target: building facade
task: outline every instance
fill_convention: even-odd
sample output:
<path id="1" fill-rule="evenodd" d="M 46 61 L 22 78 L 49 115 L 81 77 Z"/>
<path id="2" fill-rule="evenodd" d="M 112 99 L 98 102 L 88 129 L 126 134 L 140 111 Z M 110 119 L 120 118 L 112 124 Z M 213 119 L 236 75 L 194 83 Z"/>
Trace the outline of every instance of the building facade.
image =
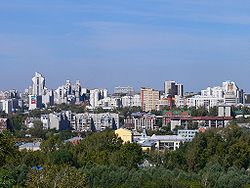
<path id="1" fill-rule="evenodd" d="M 158 90 L 155 90 L 151 88 L 141 88 L 141 105 L 142 111 L 148 112 L 153 110 L 157 110 L 157 105 L 159 102 L 160 94 Z"/>
<path id="2" fill-rule="evenodd" d="M 108 93 L 107 89 L 92 89 L 94 90 L 90 90 L 90 99 L 89 101 L 92 109 L 94 109 L 98 107 L 99 105 L 98 103 L 100 100 L 108 97 Z"/>
<path id="3" fill-rule="evenodd" d="M 164 84 L 164 89 L 165 95 L 166 97 L 170 95 L 170 96 L 175 97 L 176 95 L 179 96 L 183 96 L 184 94 L 184 89 L 183 84 L 179 84 L 175 82 L 177 81 L 169 80 L 171 81 L 165 81 Z"/>

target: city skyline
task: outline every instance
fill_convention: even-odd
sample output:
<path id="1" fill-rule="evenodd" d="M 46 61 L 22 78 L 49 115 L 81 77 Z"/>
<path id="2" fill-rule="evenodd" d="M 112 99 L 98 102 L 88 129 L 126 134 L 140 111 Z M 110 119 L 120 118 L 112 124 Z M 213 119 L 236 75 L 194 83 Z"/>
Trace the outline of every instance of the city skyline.
<path id="1" fill-rule="evenodd" d="M 179 84 L 175 81 L 177 80 L 169 79 L 167 81 L 167 79 L 162 82 L 161 83 L 162 87 L 161 88 L 157 88 L 153 86 L 139 86 L 138 88 L 133 85 L 123 85 L 119 84 L 114 86 L 113 88 L 109 88 L 104 85 L 99 87 L 88 87 L 82 84 L 83 82 L 79 79 L 72 80 L 70 79 L 65 79 L 60 83 L 54 87 L 49 87 L 47 76 L 42 73 L 37 71 L 36 72 L 35 71 L 31 77 L 30 75 L 30 83 L 25 87 L 20 89 L 16 87 L 10 87 L 5 89 L 0 88 L 0 91 L 16 90 L 20 92 L 24 92 L 25 90 L 29 89 L 31 83 L 32 84 L 34 82 L 32 76 L 37 75 L 37 74 L 43 77 L 44 77 L 44 87 L 49 89 L 55 90 L 62 85 L 68 82 L 68 81 L 72 84 L 79 81 L 81 84 L 83 88 L 90 89 L 90 90 L 97 89 L 107 89 L 109 93 L 115 93 L 115 89 L 121 87 L 130 87 L 134 89 L 135 91 L 135 92 L 139 93 L 142 88 L 149 88 L 156 89 L 156 90 L 164 92 L 166 88 L 165 87 L 165 83 L 168 82 L 173 82 L 177 84 L 178 85 L 182 85 L 182 88 L 184 85 L 183 93 L 188 92 L 194 92 L 199 93 L 204 89 L 211 88 L 219 86 L 224 82 L 235 82 L 234 80 L 224 80 L 219 83 L 220 84 L 214 85 L 210 85 L 212 84 L 203 87 L 198 90 L 192 90 L 194 91 L 189 90 L 185 90 L 186 86 L 181 80 L 177 81 L 182 83 L 180 84 Z M 249 92 L 244 89 L 246 88 L 241 88 L 239 89 L 243 89 L 245 93 L 247 93 Z M 239 86 L 239 85 L 236 81 L 237 85 Z"/>
<path id="2" fill-rule="evenodd" d="M 15 88 L 19 90 L 25 89 L 30 83 L 30 77 L 37 71 L 42 73 L 47 79 L 47 86 L 54 89 L 59 85 L 63 84 L 66 79 L 74 80 L 79 79 L 84 87 L 92 88 L 107 87 L 110 91 L 116 86 L 132 86 L 138 89 L 143 86 L 162 90 L 164 80 L 176 80 L 184 84 L 186 91 L 198 91 L 208 86 L 218 85 L 224 80 L 233 80 L 248 93 L 250 89 L 249 80 L 245 78 L 250 68 L 249 40 L 250 36 L 249 8 L 250 4 L 244 1 L 238 1 L 200 2 L 192 0 L 167 1 L 157 0 L 134 1 L 130 0 L 125 2 L 110 0 L 104 2 L 99 0 L 89 2 L 81 1 L 58 1 L 54 2 L 48 1 L 37 1 L 25 0 L 21 2 L 16 0 L 12 1 L 3 0 L 0 4 L 0 54 L 1 70 L 0 79 L 5 81 L 0 83 L 0 90 Z"/>

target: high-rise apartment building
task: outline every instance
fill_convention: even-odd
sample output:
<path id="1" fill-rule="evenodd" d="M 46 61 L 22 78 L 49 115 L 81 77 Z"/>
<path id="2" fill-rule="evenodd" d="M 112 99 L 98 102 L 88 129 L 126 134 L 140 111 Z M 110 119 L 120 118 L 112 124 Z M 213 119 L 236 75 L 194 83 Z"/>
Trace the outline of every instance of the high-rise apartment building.
<path id="1" fill-rule="evenodd" d="M 83 89 L 81 86 L 80 80 L 76 80 L 76 82 L 75 84 L 71 84 L 70 80 L 66 80 L 66 83 L 63 85 L 59 87 L 55 90 L 55 102 L 56 104 L 67 103 L 79 104 L 84 100 L 83 97 L 84 92 L 86 93 L 87 91 L 83 91 Z"/>
<path id="2" fill-rule="evenodd" d="M 210 87 L 206 88 L 208 89 L 201 90 L 201 94 L 199 95 L 195 95 L 191 97 L 187 98 L 187 102 L 186 105 L 190 107 L 193 106 L 198 107 L 203 106 L 208 108 L 225 104 L 230 106 L 233 105 L 244 104 L 244 94 L 243 90 L 238 88 L 235 82 L 227 81 L 222 83 L 222 86 Z"/>
<path id="3" fill-rule="evenodd" d="M 45 77 L 41 76 L 43 75 L 41 74 L 37 72 L 36 72 L 34 77 L 32 79 L 32 91 L 31 95 L 33 95 L 40 96 L 44 94 L 45 84 Z"/>
<path id="4" fill-rule="evenodd" d="M 108 97 L 108 93 L 107 89 L 92 89 L 94 90 L 90 90 L 90 104 L 93 109 L 97 107 L 98 107 L 98 101 L 100 100 Z"/>
<path id="5" fill-rule="evenodd" d="M 81 99 L 81 85 L 80 80 L 77 80 L 75 85 L 74 86 L 74 94 L 76 99 L 75 100 L 77 104 L 79 104 Z"/>
<path id="6" fill-rule="evenodd" d="M 239 89 L 235 82 L 230 81 L 226 81 L 224 82 L 223 82 L 222 86 L 225 96 L 225 103 L 228 104 L 232 105 L 239 104 L 243 104 L 244 102 L 244 91 L 241 89 Z M 236 98 L 236 100 L 234 103 L 234 98 Z"/>
<path id="7" fill-rule="evenodd" d="M 179 96 L 183 96 L 184 92 L 183 84 L 179 84 L 172 80 L 170 81 L 165 81 L 164 86 L 165 96 L 171 95 L 173 98 L 175 95 Z"/>
<path id="8" fill-rule="evenodd" d="M 175 95 L 183 97 L 184 95 L 184 88 L 183 84 L 176 84 L 177 90 L 177 94 Z"/>
<path id="9" fill-rule="evenodd" d="M 143 111 L 147 112 L 152 110 L 156 110 L 157 109 L 157 105 L 159 101 L 160 96 L 160 92 L 157 90 L 155 90 L 151 88 L 141 88 L 141 106 Z"/>
<path id="10" fill-rule="evenodd" d="M 41 73 L 36 72 L 34 77 L 32 79 L 32 84 L 29 88 L 28 90 L 29 94 L 29 110 L 32 110 L 38 108 L 42 108 L 43 106 L 47 107 L 48 106 L 52 106 L 54 103 L 54 94 L 53 90 L 49 90 L 45 85 L 45 77 L 43 77 Z"/>

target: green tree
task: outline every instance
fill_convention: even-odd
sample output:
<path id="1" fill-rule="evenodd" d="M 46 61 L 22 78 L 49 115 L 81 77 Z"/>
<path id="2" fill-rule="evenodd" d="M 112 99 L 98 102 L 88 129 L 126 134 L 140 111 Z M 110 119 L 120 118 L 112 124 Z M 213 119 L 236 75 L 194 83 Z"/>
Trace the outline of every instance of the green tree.
<path id="1" fill-rule="evenodd" d="M 8 132 L 2 132 L 4 133 L 0 133 L 0 163 L 0 167 L 4 165 L 7 161 L 12 159 L 17 155 L 18 151 L 16 147 L 13 139 L 9 134 Z"/>
<path id="2" fill-rule="evenodd" d="M 21 164 L 25 164 L 26 166 L 31 167 L 44 164 L 46 159 L 47 153 L 44 153 L 40 151 L 34 151 L 36 152 L 30 151 L 24 151 L 26 150 L 22 151 L 21 150 L 20 157 Z"/>
<path id="3" fill-rule="evenodd" d="M 9 188 L 13 187 L 14 183 L 15 185 L 15 180 L 11 177 L 10 173 L 6 170 L 1 170 L 0 168 L 0 187 L 3 188 Z"/>
<path id="4" fill-rule="evenodd" d="M 141 147 L 138 144 L 134 143 L 124 143 L 126 144 L 122 145 L 120 152 L 119 150 L 120 159 L 119 157 L 120 165 L 123 166 L 124 166 L 130 169 L 135 168 L 139 167 L 138 166 L 142 161 L 144 157 L 143 154 Z"/>
<path id="5" fill-rule="evenodd" d="M 57 165 L 64 164 L 73 165 L 75 164 L 74 159 L 74 157 L 72 153 L 68 150 L 61 149 L 53 152 L 51 152 L 49 153 L 48 158 L 49 164 L 53 165 Z"/>
<path id="6" fill-rule="evenodd" d="M 41 121 L 37 120 L 33 122 L 34 126 L 34 127 L 29 130 L 31 131 L 29 131 L 32 136 L 38 138 L 45 138 L 46 132 L 47 131 L 43 130 L 43 125 Z"/>
<path id="7" fill-rule="evenodd" d="M 208 163 L 205 168 L 200 171 L 201 183 L 204 187 L 217 187 L 218 185 L 218 180 L 220 176 L 221 176 L 223 172 L 224 174 L 224 170 L 222 166 L 218 163 L 212 164 L 214 163 Z"/>
<path id="8" fill-rule="evenodd" d="M 51 152 L 56 151 L 60 144 L 61 146 L 62 142 L 62 141 L 58 139 L 60 137 L 57 135 L 52 135 L 50 136 L 49 137 L 49 138 L 41 143 L 41 148 L 43 152 Z"/>
<path id="9" fill-rule="evenodd" d="M 51 187 L 58 188 L 73 188 L 77 187 L 82 188 L 86 187 L 86 183 L 87 183 L 85 174 L 81 171 L 76 169 L 76 168 L 68 166 L 46 166 L 41 170 L 32 170 L 28 175 L 28 179 L 26 185 L 28 188 L 32 188 L 36 187 L 45 188 Z"/>
<path id="10" fill-rule="evenodd" d="M 235 166 L 239 168 L 243 168 L 247 169 L 249 165 L 250 159 L 250 150 L 249 143 L 248 143 L 242 139 L 239 139 L 235 144 L 231 145 L 228 149 L 228 155 L 227 153 L 226 157 L 230 165 L 228 166 Z"/>
<path id="11" fill-rule="evenodd" d="M 218 179 L 217 186 L 219 188 L 229 188 L 242 187 L 250 182 L 249 180 L 249 176 L 247 174 L 246 175 L 244 170 L 240 170 L 234 167 L 230 167 L 227 172 L 224 173 L 220 175 Z"/>
<path id="12" fill-rule="evenodd" d="M 106 131 L 91 134 L 81 141 L 80 144 L 76 145 L 73 149 L 74 150 L 74 154 L 77 158 L 78 163 L 82 166 L 83 166 L 90 162 L 103 165 L 107 165 L 111 163 L 110 160 L 111 160 L 110 156 L 120 149 L 122 145 L 122 141 L 121 139 L 117 137 L 113 131 L 109 130 L 104 130 Z"/>
<path id="13" fill-rule="evenodd" d="M 11 115 L 8 117 L 11 125 L 11 128 L 12 126 L 14 130 L 21 130 L 24 126 L 23 122 L 24 122 L 26 116 L 22 114 L 13 114 L 15 115 Z"/>
<path id="14" fill-rule="evenodd" d="M 195 108 L 197 107 L 192 107 L 188 109 L 191 110 L 191 115 L 194 116 L 207 116 L 208 115 L 208 111 L 206 107 L 201 107 Z"/>

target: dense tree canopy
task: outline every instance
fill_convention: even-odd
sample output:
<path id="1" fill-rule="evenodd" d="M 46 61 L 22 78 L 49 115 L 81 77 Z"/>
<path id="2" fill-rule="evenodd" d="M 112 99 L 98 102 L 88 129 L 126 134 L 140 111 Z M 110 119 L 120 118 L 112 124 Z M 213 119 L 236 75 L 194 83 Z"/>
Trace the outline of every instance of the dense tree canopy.
<path id="1" fill-rule="evenodd" d="M 10 159 L 15 157 L 17 153 L 17 148 L 15 146 L 14 140 L 12 138 L 9 133 L 5 132 L 1 133 L 0 134 L 0 167 L 4 165 L 9 159 L 10 161 Z"/>
<path id="2" fill-rule="evenodd" d="M 116 136 L 112 130 L 108 130 L 88 135 L 77 145 L 70 144 L 63 141 L 74 135 L 69 132 L 54 133 L 52 132 L 45 137 L 41 146 L 42 150 L 34 152 L 28 151 L 18 151 L 16 147 L 12 136 L 6 133 L 0 133 L 0 144 L 1 148 L 0 153 L 1 158 L 0 179 L 0 187 L 94 187 L 129 187 L 133 188 L 140 187 L 153 187 L 157 188 L 174 187 L 212 187 L 216 187 L 220 188 L 229 187 L 245 187 L 250 184 L 250 176 L 249 172 L 250 160 L 250 130 L 237 127 L 238 126 L 231 126 L 224 129 L 211 129 L 203 133 L 198 134 L 192 142 L 183 144 L 178 150 L 161 152 L 153 151 L 147 153 L 143 153 L 139 145 L 132 143 L 127 143 L 123 144 L 121 139 Z"/>
<path id="3" fill-rule="evenodd" d="M 29 172 L 27 176 L 27 181 L 26 186 L 29 188 L 39 187 L 40 188 L 69 188 L 82 188 L 86 187 L 86 178 L 85 174 L 81 171 L 73 167 L 67 166 L 45 166 L 44 168 L 40 170 L 34 169 Z"/>

